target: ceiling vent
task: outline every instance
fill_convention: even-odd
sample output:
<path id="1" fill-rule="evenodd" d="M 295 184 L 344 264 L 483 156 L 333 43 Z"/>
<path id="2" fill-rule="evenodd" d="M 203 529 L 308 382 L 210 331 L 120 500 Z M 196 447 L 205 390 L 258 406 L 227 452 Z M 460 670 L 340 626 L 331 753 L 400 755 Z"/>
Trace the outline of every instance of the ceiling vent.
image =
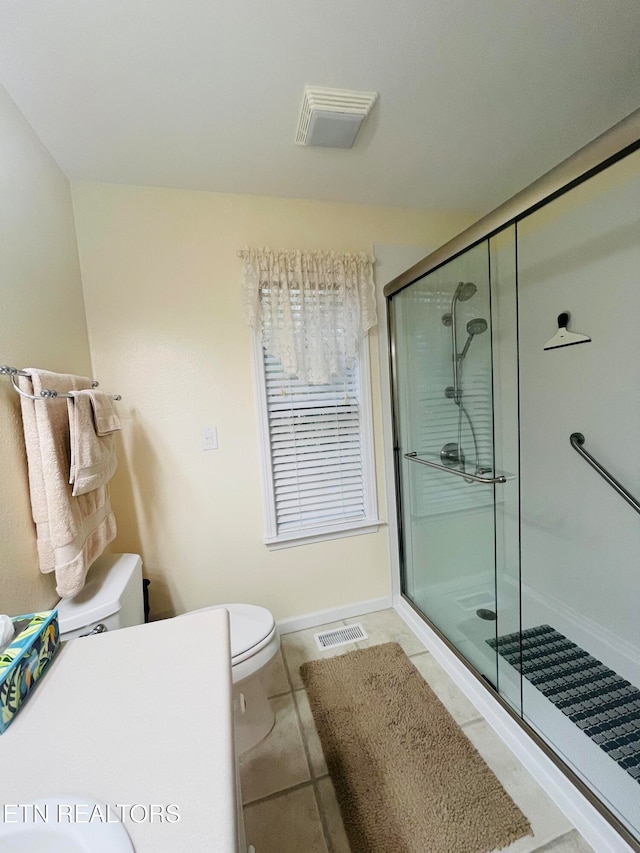
<path id="1" fill-rule="evenodd" d="M 359 91 L 306 86 L 296 138 L 296 144 L 306 146 L 345 148 L 352 148 L 362 124 L 378 97 L 377 92 L 363 92 Z"/>

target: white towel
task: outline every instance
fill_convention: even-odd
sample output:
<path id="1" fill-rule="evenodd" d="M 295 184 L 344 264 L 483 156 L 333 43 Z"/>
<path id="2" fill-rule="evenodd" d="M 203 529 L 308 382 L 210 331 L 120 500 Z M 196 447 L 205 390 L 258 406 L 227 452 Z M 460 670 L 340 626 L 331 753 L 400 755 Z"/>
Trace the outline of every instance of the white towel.
<path id="1" fill-rule="evenodd" d="M 74 497 L 87 493 L 107 484 L 115 472 L 117 465 L 115 438 L 114 432 L 120 429 L 120 422 L 113 408 L 110 397 L 106 393 L 92 390 L 70 391 L 72 397 L 67 400 L 70 434 L 70 472 L 69 481 L 73 488 L 72 493 Z"/>
<path id="2" fill-rule="evenodd" d="M 69 424 L 66 399 L 31 400 L 21 397 L 21 404 L 27 454 L 33 519 L 36 525 L 37 542 L 40 568 L 42 572 L 56 571 L 57 593 L 62 597 L 72 596 L 84 586 L 86 574 L 90 566 L 116 536 L 116 525 L 105 486 L 74 498 L 68 481 L 70 465 Z M 30 377 L 19 377 L 20 389 L 38 397 L 41 390 L 46 388 L 63 393 L 90 388 L 90 379 L 27 368 Z"/>

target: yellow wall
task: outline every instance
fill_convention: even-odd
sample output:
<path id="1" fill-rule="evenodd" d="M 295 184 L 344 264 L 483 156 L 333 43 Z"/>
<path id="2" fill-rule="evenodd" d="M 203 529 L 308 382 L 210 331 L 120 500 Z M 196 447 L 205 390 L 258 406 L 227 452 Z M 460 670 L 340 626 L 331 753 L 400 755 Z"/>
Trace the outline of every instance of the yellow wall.
<path id="1" fill-rule="evenodd" d="M 269 607 L 279 619 L 391 594 L 387 527 L 376 533 L 269 552 L 262 542 L 264 527 L 250 329 L 243 322 L 238 249 L 246 245 L 348 251 L 371 251 L 373 242 L 437 246 L 470 223 L 467 217 L 387 208 L 174 190 L 77 183 L 72 188 L 94 370 L 104 387 L 124 395 L 119 410 L 123 416 L 121 465 L 111 490 L 120 532 L 115 547 L 141 553 L 152 584 L 152 607 L 157 617 L 225 601 L 248 601 Z M 374 412 L 380 518 L 385 518 L 377 336 L 371 335 Z M 218 426 L 219 450 L 201 451 L 201 431 L 207 425 Z"/>
<path id="2" fill-rule="evenodd" d="M 89 353 L 69 183 L 4 90 L 0 89 L 0 362 L 20 367 L 29 366 L 64 372 L 90 374 Z M 29 501 L 26 462 L 18 396 L 6 377 L 0 377 L 0 465 L 2 484 L 0 491 L 0 613 L 17 614 L 51 606 L 57 599 L 52 576 L 39 574 Z"/>

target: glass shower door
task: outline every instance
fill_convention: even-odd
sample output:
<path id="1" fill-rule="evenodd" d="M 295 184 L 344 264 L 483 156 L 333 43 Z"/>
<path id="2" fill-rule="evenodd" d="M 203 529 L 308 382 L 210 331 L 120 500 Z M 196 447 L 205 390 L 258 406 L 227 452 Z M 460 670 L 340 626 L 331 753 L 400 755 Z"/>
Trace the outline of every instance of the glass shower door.
<path id="1" fill-rule="evenodd" d="M 640 466 L 639 286 L 640 152 L 635 148 L 565 191 L 523 212 L 486 239 L 407 285 L 399 278 L 389 298 L 396 473 L 403 594 L 473 669 L 489 681 L 524 724 L 572 771 L 572 778 L 634 848 L 640 850 L 640 591 L 638 581 Z M 424 270 L 452 247 L 448 245 L 421 264 Z"/>
<path id="2" fill-rule="evenodd" d="M 396 440 L 404 594 L 492 685 L 498 686 L 495 644 L 497 633 L 496 521 L 495 491 L 504 487 L 485 482 L 495 477 L 490 276 L 489 271 L 489 247 L 486 241 L 399 292 L 391 298 Z"/>
<path id="3" fill-rule="evenodd" d="M 576 433 L 584 435 L 584 449 L 634 496 L 640 495 L 640 392 L 638 319 L 640 312 L 638 273 L 640 266 L 640 152 L 635 152 L 525 219 L 518 225 L 518 284 L 520 312 L 521 504 L 523 717 L 581 777 L 636 836 L 640 836 L 640 588 L 637 580 L 640 526 L 634 509 L 576 451 L 570 437 Z M 559 313 L 570 311 L 570 328 L 590 338 L 579 345 L 545 349 Z"/>

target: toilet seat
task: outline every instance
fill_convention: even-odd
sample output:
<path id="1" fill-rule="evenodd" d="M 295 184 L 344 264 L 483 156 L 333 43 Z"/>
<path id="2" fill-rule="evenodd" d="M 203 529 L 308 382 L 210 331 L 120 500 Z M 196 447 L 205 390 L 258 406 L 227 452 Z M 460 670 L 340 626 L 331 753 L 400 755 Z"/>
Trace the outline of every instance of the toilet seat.
<path id="1" fill-rule="evenodd" d="M 254 605 L 239 603 L 230 603 L 201 608 L 193 612 L 225 608 L 229 613 L 232 674 L 234 684 L 245 681 L 270 661 L 279 650 L 280 640 L 273 615 L 265 608 Z"/>
<path id="2" fill-rule="evenodd" d="M 265 686 L 259 676 L 262 669 L 277 655 L 280 648 L 280 639 L 273 616 L 266 608 L 248 604 L 230 603 L 201 608 L 197 612 L 223 608 L 228 610 L 231 659 L 231 677 L 233 686 L 235 741 L 237 753 L 242 754 L 268 735 L 275 723 L 275 714 L 267 696 Z"/>
<path id="3" fill-rule="evenodd" d="M 231 655 L 233 666 L 255 655 L 271 641 L 276 631 L 274 617 L 267 609 L 254 605 L 234 603 L 221 605 L 229 612 L 230 620 Z"/>

